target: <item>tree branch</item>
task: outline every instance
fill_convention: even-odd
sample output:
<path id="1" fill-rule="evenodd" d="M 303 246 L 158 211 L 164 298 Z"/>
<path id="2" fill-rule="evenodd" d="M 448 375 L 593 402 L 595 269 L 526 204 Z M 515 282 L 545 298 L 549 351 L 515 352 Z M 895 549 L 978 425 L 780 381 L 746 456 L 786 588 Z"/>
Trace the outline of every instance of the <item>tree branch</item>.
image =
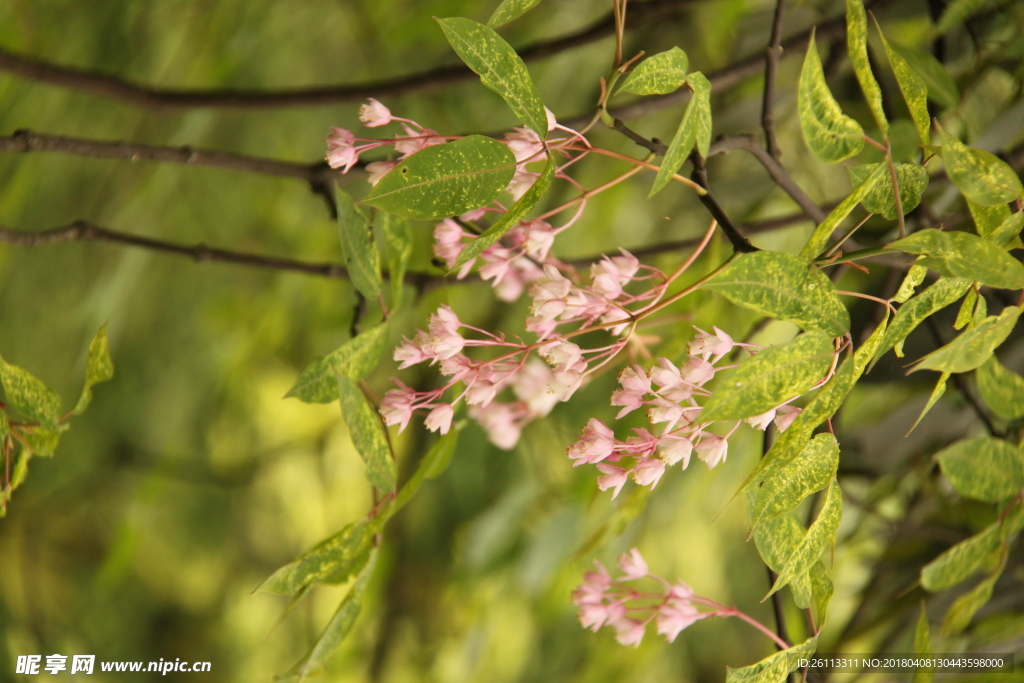
<path id="1" fill-rule="evenodd" d="M 757 247 L 753 246 L 732 222 L 714 197 L 711 191 L 703 158 L 698 151 L 694 150 L 690 156 L 690 160 L 693 165 L 691 179 L 705 189 L 706 193 L 698 198 L 715 219 L 737 252 L 746 253 L 758 251 Z"/>
<path id="2" fill-rule="evenodd" d="M 57 65 L 0 48 L 0 70 L 31 80 L 120 100 L 132 105 L 147 108 L 212 107 L 248 108 L 322 105 L 377 97 L 394 96 L 472 79 L 477 76 L 462 64 L 445 66 L 413 74 L 359 84 L 266 90 L 165 88 L 138 84 L 99 71 Z M 585 29 L 553 40 L 537 43 L 521 49 L 518 54 L 525 60 L 540 59 L 599 40 L 615 33 L 614 14 L 608 14 Z M 631 26 L 635 27 L 664 15 L 680 6 L 696 0 L 651 0 L 631 6 Z"/>
<path id="3" fill-rule="evenodd" d="M 766 139 L 766 148 L 772 159 L 778 159 L 781 155 L 775 134 L 775 126 L 773 109 L 776 71 L 779 59 L 783 52 L 781 45 L 781 37 L 785 0 L 776 0 L 770 41 L 765 53 L 765 80 L 762 107 L 762 126 L 764 130 Z"/>

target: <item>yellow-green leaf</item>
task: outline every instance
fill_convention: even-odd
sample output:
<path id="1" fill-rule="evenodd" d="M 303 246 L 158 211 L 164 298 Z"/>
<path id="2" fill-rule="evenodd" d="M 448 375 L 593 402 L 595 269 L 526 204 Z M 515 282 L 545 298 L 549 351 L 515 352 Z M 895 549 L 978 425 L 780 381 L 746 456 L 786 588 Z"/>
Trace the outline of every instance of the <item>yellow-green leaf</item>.
<path id="1" fill-rule="evenodd" d="M 875 352 L 873 361 L 876 361 L 890 349 L 901 342 L 929 316 L 960 299 L 972 285 L 970 280 L 954 278 L 942 278 L 919 294 L 911 298 L 902 305 L 886 330 Z M 896 354 L 902 357 L 902 353 Z"/>
<path id="2" fill-rule="evenodd" d="M 817 637 L 812 637 L 793 647 L 775 653 L 750 666 L 739 668 L 727 667 L 726 683 L 782 683 L 792 671 L 797 668 L 801 659 L 810 657 L 815 651 L 817 647 Z"/>
<path id="3" fill-rule="evenodd" d="M 8 363 L 0 356 L 0 383 L 3 387 L 8 405 L 12 407 L 29 420 L 38 422 L 48 429 L 55 429 L 62 412 L 60 397 L 56 392 L 29 372 L 15 365 Z"/>
<path id="4" fill-rule="evenodd" d="M 827 276 L 804 258 L 785 252 L 758 251 L 741 255 L 701 287 L 717 292 L 736 304 L 776 318 L 792 322 L 807 330 L 820 330 L 834 337 L 841 336 L 849 330 L 850 321 L 848 312 L 839 299 L 834 286 Z"/>
<path id="5" fill-rule="evenodd" d="M 959 634 L 968 626 L 975 613 L 991 599 L 993 589 L 1005 566 L 1006 558 L 1005 553 L 995 571 L 984 579 L 970 591 L 960 597 L 951 605 L 943 621 L 942 634 L 946 637 L 951 637 Z"/>
<path id="6" fill-rule="evenodd" d="M 335 199 L 338 212 L 338 220 L 343 256 L 350 280 L 355 288 L 366 297 L 372 300 L 380 293 L 382 285 L 380 270 L 380 254 L 374 240 L 373 230 L 368 220 L 358 208 L 350 195 L 340 188 L 336 188 Z"/>
<path id="7" fill-rule="evenodd" d="M 826 487 L 835 476 L 839 460 L 839 446 L 834 436 L 830 434 L 824 433 L 815 436 L 798 456 L 774 472 L 771 477 L 765 479 L 758 490 L 751 515 L 751 524 L 755 527 L 794 509 L 809 495 Z"/>
<path id="8" fill-rule="evenodd" d="M 815 230 L 811 237 L 801 251 L 800 256 L 809 259 L 815 259 L 823 252 L 832 234 L 871 190 L 880 179 L 888 175 L 888 168 L 881 164 L 852 190 L 850 194 L 831 211 L 826 218 Z"/>
<path id="9" fill-rule="evenodd" d="M 839 162 L 860 152 L 864 145 L 863 130 L 857 122 L 844 114 L 828 88 L 817 51 L 815 38 L 812 33 L 801 72 L 798 91 L 798 109 L 804 138 L 811 151 L 821 160 L 832 163 Z"/>
<path id="10" fill-rule="evenodd" d="M 867 22 L 865 9 L 861 0 L 846 0 L 847 43 L 848 51 L 855 75 L 871 111 L 883 135 L 888 137 L 888 123 L 882 105 L 882 92 L 871 69 L 867 47 Z"/>
<path id="11" fill-rule="evenodd" d="M 706 156 L 709 148 L 711 131 L 710 82 L 699 71 L 687 76 L 687 83 L 693 93 L 678 127 L 669 145 L 648 197 L 652 196 L 665 187 L 689 156 L 695 144 L 701 154 Z"/>
<path id="12" fill-rule="evenodd" d="M 872 213 L 879 214 L 890 220 L 896 220 L 896 206 L 891 178 L 886 161 L 879 164 L 868 164 L 847 167 L 852 186 L 859 185 L 880 166 L 886 166 L 886 172 L 877 178 L 861 200 L 865 208 Z M 923 194 L 928 185 L 929 177 L 923 166 L 909 163 L 900 163 L 895 165 L 897 180 L 899 187 L 902 210 L 905 216 L 919 205 Z"/>
<path id="13" fill-rule="evenodd" d="M 920 655 L 925 658 L 930 658 L 933 653 L 931 645 L 929 626 L 927 615 L 924 602 L 922 602 L 920 615 L 915 630 L 915 645 L 914 650 L 915 654 Z M 931 683 L 934 679 L 934 667 L 920 667 L 915 671 L 912 683 Z"/>
<path id="14" fill-rule="evenodd" d="M 88 351 L 85 378 L 82 391 L 73 412 L 76 416 L 82 414 L 92 400 L 92 387 L 96 384 L 110 380 L 114 374 L 114 367 L 109 352 L 109 346 L 106 334 L 106 323 L 97 332 L 90 344 Z"/>
<path id="15" fill-rule="evenodd" d="M 888 244 L 885 249 L 923 255 L 928 258 L 919 259 L 917 263 L 949 277 L 969 279 L 995 288 L 1016 289 L 1024 288 L 1024 265 L 993 242 L 969 233 L 954 231 L 945 231 L 929 228 Z"/>
<path id="16" fill-rule="evenodd" d="M 926 85 L 929 98 L 943 107 L 947 108 L 956 106 L 960 98 L 959 89 L 946 67 L 927 51 L 913 48 L 904 47 L 890 42 L 889 48 L 899 55 L 911 70 L 922 77 Z"/>
<path id="17" fill-rule="evenodd" d="M 1001 543 L 999 533 L 1000 523 L 996 522 L 981 532 L 949 548 L 921 570 L 921 584 L 927 591 L 936 592 L 947 589 L 967 579 L 982 566 L 986 559 Z"/>
<path id="18" fill-rule="evenodd" d="M 907 435 L 915 429 L 926 415 L 944 394 L 946 389 L 946 385 L 951 373 L 947 372 L 943 372 L 937 381 L 925 405 L 922 409 L 914 423 L 908 431 Z"/>
<path id="19" fill-rule="evenodd" d="M 895 50 L 885 38 L 876 19 L 876 24 L 886 53 L 899 87 L 915 125 L 922 145 L 930 145 L 930 118 L 927 107 L 928 88 L 923 76 L 909 64 L 900 51 Z"/>
<path id="20" fill-rule="evenodd" d="M 653 55 L 641 61 L 618 88 L 616 92 L 628 92 L 639 95 L 667 94 L 676 90 L 685 83 L 687 79 L 688 59 L 686 53 L 678 47 L 674 47 L 669 50 Z"/>
<path id="21" fill-rule="evenodd" d="M 518 18 L 534 7 L 539 4 L 540 0 L 503 0 L 494 12 L 488 21 L 487 25 L 492 28 L 497 28 Z"/>
<path id="22" fill-rule="evenodd" d="M 976 378 L 980 395 L 991 411 L 999 417 L 1010 420 L 1024 417 L 1024 377 L 1004 367 L 994 355 L 976 370 Z"/>
<path id="23" fill-rule="evenodd" d="M 700 421 L 711 421 L 746 418 L 763 413 L 805 393 L 816 383 L 822 380 L 830 368 L 834 354 L 831 338 L 823 332 L 809 331 L 784 345 L 768 348 L 742 363 L 720 383 L 701 411 Z"/>
<path id="24" fill-rule="evenodd" d="M 374 368 L 387 347 L 388 339 L 388 325 L 384 323 L 365 331 L 341 345 L 338 349 L 326 356 L 316 359 L 305 368 L 284 398 L 294 397 L 306 403 L 329 403 L 338 399 L 337 390 L 336 374 L 341 373 L 354 380 L 358 380 L 364 377 Z"/>
<path id="25" fill-rule="evenodd" d="M 950 181 L 969 199 L 981 205 L 991 205 L 1007 203 L 1022 196 L 1024 192 L 1020 178 L 1010 166 L 990 152 L 967 146 L 940 128 L 943 151 L 942 155 Z"/>
<path id="26" fill-rule="evenodd" d="M 545 168 L 533 185 L 503 215 L 482 234 L 464 247 L 453 267 L 454 271 L 477 256 L 487 248 L 496 242 L 523 219 L 531 209 L 540 201 L 550 188 L 553 180 L 557 164 L 553 158 L 549 158 Z"/>
<path id="27" fill-rule="evenodd" d="M 822 509 L 802 541 L 787 560 L 785 565 L 779 573 L 776 581 L 765 599 L 786 585 L 794 578 L 805 574 L 817 561 L 823 551 L 835 541 L 835 537 L 842 515 L 842 492 L 834 478 L 827 491 Z"/>
<path id="28" fill-rule="evenodd" d="M 430 146 L 401 161 L 379 181 L 361 202 L 410 219 L 432 220 L 460 214 L 488 204 L 498 197 L 512 179 L 516 165 L 515 156 L 507 146 L 496 140 L 478 135 L 473 135 L 444 144 Z"/>
<path id="29" fill-rule="evenodd" d="M 350 436 L 357 451 L 364 460 L 366 477 L 372 485 L 384 492 L 390 492 L 395 488 L 397 477 L 397 470 L 383 422 L 356 383 L 344 375 L 338 374 L 337 381 L 343 418 L 349 429 Z"/>
<path id="30" fill-rule="evenodd" d="M 915 263 L 908 271 L 892 301 L 903 304 L 915 294 L 916 287 L 920 285 L 924 280 L 927 274 L 928 270 L 925 266 Z"/>
<path id="31" fill-rule="evenodd" d="M 548 131 L 547 117 L 541 97 L 524 62 L 510 45 L 491 28 L 467 18 L 455 17 L 451 18 L 436 18 L 451 46 L 467 66 L 479 75 L 484 85 L 501 96 L 520 120 L 544 139 Z M 453 212 L 445 215 L 453 215 L 461 212 Z"/>
<path id="32" fill-rule="evenodd" d="M 927 369 L 945 372 L 966 372 L 981 366 L 992 354 L 1011 332 L 1021 312 L 1020 308 L 1013 305 L 1004 309 L 999 316 L 990 316 L 973 328 L 963 333 L 951 342 L 921 359 L 914 367 L 912 371 Z"/>
<path id="33" fill-rule="evenodd" d="M 963 496 L 991 503 L 1004 501 L 1024 488 L 1024 458 L 1019 449 L 1004 440 L 991 437 L 978 437 L 961 440 L 947 447 L 935 455 L 943 473 L 957 492 Z"/>
<path id="34" fill-rule="evenodd" d="M 404 277 L 412 254 L 413 246 L 411 229 L 407 220 L 386 212 L 381 212 L 381 227 L 387 250 L 388 267 L 389 271 L 388 275 L 391 285 L 391 306 L 393 310 L 401 307 L 404 290 Z"/>

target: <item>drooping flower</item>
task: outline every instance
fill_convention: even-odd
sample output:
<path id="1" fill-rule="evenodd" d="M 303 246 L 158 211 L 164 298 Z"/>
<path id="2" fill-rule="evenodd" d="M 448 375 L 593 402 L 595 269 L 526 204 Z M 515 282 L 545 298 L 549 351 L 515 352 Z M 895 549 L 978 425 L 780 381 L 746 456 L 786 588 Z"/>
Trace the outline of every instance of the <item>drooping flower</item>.
<path id="1" fill-rule="evenodd" d="M 362 105 L 359 110 L 359 117 L 366 127 L 377 127 L 385 125 L 391 122 L 393 118 L 389 109 L 374 98 L 369 98 L 367 103 Z"/>

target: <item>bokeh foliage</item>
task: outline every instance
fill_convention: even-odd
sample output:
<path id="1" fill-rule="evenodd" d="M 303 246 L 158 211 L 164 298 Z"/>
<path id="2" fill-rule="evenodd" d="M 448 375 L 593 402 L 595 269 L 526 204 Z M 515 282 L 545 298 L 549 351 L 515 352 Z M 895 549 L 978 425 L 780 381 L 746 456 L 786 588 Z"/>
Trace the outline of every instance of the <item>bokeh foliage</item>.
<path id="1" fill-rule="evenodd" d="M 310 405 L 283 397 L 304 367 L 348 339 L 360 301 L 348 281 L 190 261 L 99 243 L 73 243 L 27 249 L 0 247 L 0 353 L 44 379 L 72 407 L 80 389 L 90 338 L 105 323 L 118 376 L 94 388 L 92 405 L 64 437 L 53 459 L 35 459 L 0 528 L 0 671 L 11 672 L 18 653 L 95 653 L 102 659 L 213 661 L 211 680 L 267 680 L 298 662 L 332 616 L 346 588 L 318 585 L 281 620 L 288 598 L 252 591 L 277 569 L 364 514 L 374 503 L 338 404 Z M 388 524 L 356 628 L 328 664 L 328 680 L 634 681 L 720 679 L 724 665 L 743 666 L 771 653 L 771 644 L 738 622 L 709 620 L 688 630 L 671 646 L 651 638 L 636 652 L 580 628 L 567 596 L 594 555 L 607 559 L 639 544 L 653 566 L 772 624 L 767 578 L 741 503 L 727 504 L 761 456 L 761 435 L 741 429 L 724 467 L 673 473 L 652 493 L 632 488 L 612 504 L 563 453 L 589 417 L 611 417 L 609 375 L 526 431 L 514 453 L 494 449 L 475 426 L 463 429 L 450 466 Z M 488 19 L 496 2 L 361 2 L 10 0 L 0 6 L 0 46 L 49 61 L 96 68 L 144 83 L 190 87 L 272 88 L 379 79 L 457 61 L 431 15 Z M 931 458 L 943 445 L 983 433 L 962 392 L 948 392 L 906 439 L 935 382 L 932 372 L 905 377 L 891 353 L 878 362 L 835 421 L 842 449 L 838 475 L 847 499 L 831 576 L 837 587 L 821 649 L 911 651 L 921 599 L 919 570 L 952 545 L 997 523 L 993 506 L 958 497 Z M 139 235 L 319 261 L 342 261 L 338 229 L 323 200 L 301 182 L 211 168 L 88 159 L 61 154 L 0 155 L 0 225 L 39 230 L 81 218 Z M 0 135 L 22 128 L 55 134 L 212 148 L 303 162 L 319 159 L 329 125 L 356 127 L 355 103 L 280 109 L 145 109 L 0 73 Z M 949 132 L 991 151 L 1011 150 L 1021 141 L 1022 13 L 1018 3 L 995 4 L 938 38 L 956 93 L 929 105 Z M 647 200 L 652 177 L 646 174 L 595 198 L 583 221 L 558 239 L 557 253 L 567 259 L 697 237 L 708 216 L 692 194 L 666 190 Z M 766 46 L 774 2 L 686 2 L 628 33 L 627 53 L 685 48 L 690 68 L 711 73 Z M 500 99 L 474 80 L 387 99 L 388 107 L 444 133 L 489 133 L 517 123 Z M 780 62 L 776 118 L 784 165 L 819 205 L 845 198 L 852 184 L 843 167 L 820 162 L 804 142 L 798 117 L 799 57 Z M 611 37 L 529 64 L 545 103 L 563 120 L 590 110 L 614 45 Z M 747 157 L 735 150 L 708 163 L 716 194 L 732 217 L 750 226 L 794 213 L 796 205 Z M 485 329 L 514 329 L 526 306 L 499 307 L 487 287 L 448 280 L 423 292 L 388 328 L 392 342 L 416 329 L 442 301 Z M 1012 550 L 993 595 L 959 645 L 1021 649 L 1021 557 Z M 501 31 L 516 46 L 579 30 L 609 11 L 605 2 L 546 2 Z M 681 352 L 692 324 L 721 326 L 741 339 L 760 317 L 707 292 L 688 299 L 684 321 L 660 330 L 663 356 Z M 842 44 L 819 40 L 824 80 L 855 125 L 874 135 L 876 108 L 865 103 Z M 758 131 L 762 80 L 759 74 L 711 95 L 715 135 Z M 890 42 L 932 50 L 935 18 L 915 2 L 888 2 L 873 8 Z M 877 67 L 895 157 L 918 144 L 920 102 L 906 106 L 891 72 Z M 843 2 L 808 2 L 787 8 L 787 35 L 844 14 Z M 797 252 L 814 230 L 809 220 L 751 236 L 759 248 Z M 403 481 L 435 439 L 416 425 L 395 441 Z M 896 269 L 844 273 L 839 289 L 895 292 Z M 946 184 L 924 194 L 938 215 L 969 219 L 969 208 Z M 681 114 L 676 106 L 637 119 L 637 131 L 669 140 Z M 412 273 L 441 274 L 429 261 L 429 223 L 414 223 Z M 855 337 L 874 328 L 877 304 L 848 301 Z M 902 347 L 911 361 L 936 348 L 925 324 Z M 1024 368 L 1017 332 L 998 351 L 1007 369 Z M 796 328 L 776 322 L 757 333 L 761 344 L 789 341 Z M 593 134 L 605 146 L 636 154 L 636 147 L 611 130 Z M 577 176 L 586 187 L 608 179 L 602 164 L 589 164 Z M 928 598 L 937 624 L 957 592 Z M 387 362 L 367 379 L 383 392 L 394 370 Z M 711 245 L 704 272 L 729 253 L 725 241 Z M 882 237 L 892 224 L 875 218 L 861 235 Z M 1019 415 L 1011 411 L 998 426 L 1019 437 Z M 408 384 L 431 382 L 427 372 L 402 371 Z M 937 316 L 948 341 L 956 309 Z M 367 188 L 358 176 L 343 182 L 358 196 Z M 882 157 L 866 147 L 860 159 L 878 164 Z M 674 268 L 678 252 L 652 257 Z"/>

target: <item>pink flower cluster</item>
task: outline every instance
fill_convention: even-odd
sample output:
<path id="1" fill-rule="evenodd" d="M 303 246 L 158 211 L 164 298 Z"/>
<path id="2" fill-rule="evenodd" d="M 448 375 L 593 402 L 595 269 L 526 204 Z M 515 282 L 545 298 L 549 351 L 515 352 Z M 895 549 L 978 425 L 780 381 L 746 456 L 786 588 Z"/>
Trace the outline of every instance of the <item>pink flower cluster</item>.
<path id="1" fill-rule="evenodd" d="M 700 420 L 702 407 L 696 398 L 706 399 L 712 393 L 703 386 L 721 369 L 715 365 L 736 346 L 758 349 L 752 345 L 739 344 L 715 326 L 713 334 L 701 330 L 689 345 L 690 357 L 680 368 L 666 358 L 659 358 L 656 365 L 648 371 L 637 365 L 625 368 L 619 375 L 620 388 L 611 395 L 612 405 L 621 407 L 616 419 L 644 406 L 648 407 L 648 419 L 652 425 L 663 425 L 660 435 L 655 436 L 649 429 L 633 428 L 634 435 L 623 441 L 616 438 L 612 429 L 596 418 L 591 419 L 584 428 L 578 441 L 568 449 L 568 454 L 575 466 L 594 463 L 601 474 L 596 480 L 600 490 L 612 489 L 614 499 L 630 477 L 640 486 L 655 486 L 668 467 L 681 463 L 681 469 L 687 469 L 693 452 L 711 468 L 724 461 L 728 450 L 728 438 L 740 423 L 735 421 L 725 436 L 707 431 L 714 423 Z M 799 414 L 800 408 L 783 405 L 747 420 L 752 426 L 764 430 L 773 419 L 779 430 L 784 431 Z M 619 464 L 625 459 L 629 460 L 629 466 Z"/>
<path id="2" fill-rule="evenodd" d="M 412 340 L 405 339 L 393 354 L 401 369 L 423 362 L 437 365 L 447 382 L 439 388 L 418 392 L 395 379 L 398 388 L 387 392 L 381 401 L 381 412 L 387 424 L 405 428 L 416 410 L 427 411 L 425 424 L 429 430 L 445 433 L 450 429 L 455 407 L 463 400 L 469 407 L 469 415 L 483 426 L 492 441 L 500 447 L 510 449 L 517 443 L 522 427 L 530 420 L 547 415 L 559 400 L 566 400 L 580 383 L 583 377 L 568 379 L 559 376 L 560 367 L 553 369 L 538 359 L 529 357 L 529 352 L 537 347 L 520 343 L 508 342 L 502 337 L 462 323 L 449 306 L 443 305 L 430 318 L 427 332 L 419 331 Z M 507 351 L 502 355 L 485 361 L 474 361 L 462 352 L 471 346 L 488 346 Z M 464 389 L 450 402 L 442 400 L 445 392 L 461 382 Z M 510 389 L 517 400 L 509 402 L 495 401 L 497 395 L 506 388 Z M 463 328 L 476 332 L 483 338 L 467 339 L 462 333 Z M 542 357 L 554 358 L 557 352 L 553 350 L 547 355 L 541 350 Z"/>
<path id="3" fill-rule="evenodd" d="M 646 562 L 638 550 L 634 548 L 619 558 L 618 565 L 624 575 L 614 580 L 604 566 L 595 560 L 596 570 L 585 573 L 583 583 L 572 593 L 572 601 L 578 608 L 578 615 L 582 625 L 596 632 L 603 626 L 608 625 L 615 629 L 617 641 L 623 645 L 639 646 L 649 623 L 655 621 L 658 634 L 664 635 L 669 642 L 673 642 L 681 631 L 702 618 L 730 614 L 730 610 L 705 612 L 698 611 L 696 605 L 718 608 L 722 606 L 706 598 L 695 596 L 693 590 L 681 580 L 673 584 L 660 577 L 650 573 Z M 662 589 L 656 593 L 641 592 L 624 583 L 649 578 L 661 583 Z"/>
<path id="4" fill-rule="evenodd" d="M 366 127 L 373 128 L 383 126 L 393 122 L 400 122 L 406 135 L 395 135 L 393 139 L 357 138 L 350 130 L 333 127 L 326 140 L 327 148 L 326 160 L 331 168 L 340 169 L 342 173 L 347 173 L 358 161 L 361 153 L 382 147 L 391 146 L 404 158 L 429 146 L 446 143 L 446 139 L 436 131 L 424 127 L 412 120 L 394 116 L 388 108 L 371 97 L 359 110 L 359 117 Z M 374 185 L 397 164 L 392 161 L 378 161 L 367 164 L 366 169 L 369 174 L 369 182 Z M 357 142 L 365 143 L 357 146 Z"/>

